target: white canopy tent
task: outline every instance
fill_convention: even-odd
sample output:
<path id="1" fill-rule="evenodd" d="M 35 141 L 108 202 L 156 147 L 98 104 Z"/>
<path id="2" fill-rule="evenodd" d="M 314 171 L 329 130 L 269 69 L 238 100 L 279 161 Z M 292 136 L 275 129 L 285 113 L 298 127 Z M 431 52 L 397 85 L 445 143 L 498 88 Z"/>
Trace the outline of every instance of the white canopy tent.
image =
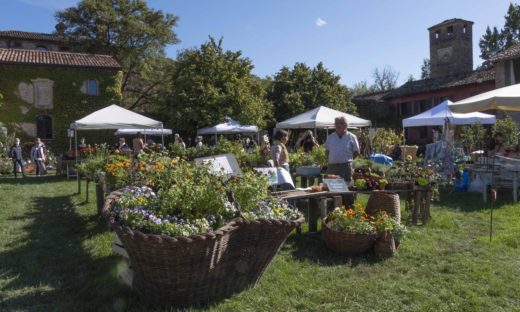
<path id="1" fill-rule="evenodd" d="M 201 128 L 197 130 L 197 135 L 208 135 L 215 134 L 213 135 L 222 134 L 226 134 L 249 133 L 258 133 L 258 127 L 254 125 L 243 125 L 229 117 L 226 117 L 226 122 L 210 127 Z"/>
<path id="2" fill-rule="evenodd" d="M 134 135 L 138 133 L 138 132 L 144 135 L 154 136 L 171 135 L 173 134 L 172 129 L 118 129 L 114 134 L 115 136 L 128 135 Z"/>
<path id="3" fill-rule="evenodd" d="M 453 112 L 464 113 L 487 110 L 496 109 L 510 111 L 520 111 L 520 84 L 513 85 L 497 89 L 476 95 L 450 104 L 449 107 Z"/>
<path id="4" fill-rule="evenodd" d="M 70 124 L 70 129 L 74 130 L 75 141 L 76 161 L 77 164 L 78 145 L 77 144 L 77 130 L 91 130 L 114 129 L 124 128 L 135 129 L 149 128 L 163 130 L 163 123 L 141 115 L 114 104 L 109 106 L 94 112 L 86 116 L 85 117 Z M 80 193 L 80 182 L 79 175 L 77 175 L 78 183 L 78 193 Z M 162 143 L 164 146 L 164 135 L 162 138 Z"/>
<path id="5" fill-rule="evenodd" d="M 473 124 L 478 122 L 482 124 L 494 124 L 497 118 L 493 115 L 476 112 L 464 114 L 458 113 L 453 113 L 448 106 L 453 102 L 447 100 L 430 109 L 415 116 L 408 118 L 402 120 L 403 128 L 409 127 L 428 126 L 443 126 L 447 117 L 452 125 L 464 125 Z"/>
<path id="6" fill-rule="evenodd" d="M 301 129 L 334 128 L 334 121 L 336 117 L 344 116 L 346 119 L 349 127 L 367 127 L 371 126 L 371 121 L 367 120 L 336 110 L 324 106 L 320 106 L 316 108 L 276 124 L 276 128 L 283 129 Z"/>

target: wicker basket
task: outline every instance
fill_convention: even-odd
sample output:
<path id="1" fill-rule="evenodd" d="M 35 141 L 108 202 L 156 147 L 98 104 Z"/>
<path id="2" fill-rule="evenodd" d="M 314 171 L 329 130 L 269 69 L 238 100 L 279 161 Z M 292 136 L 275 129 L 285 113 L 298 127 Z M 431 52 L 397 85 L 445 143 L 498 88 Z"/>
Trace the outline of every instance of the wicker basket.
<path id="1" fill-rule="evenodd" d="M 382 257 L 386 257 L 384 258 L 395 256 L 397 247 L 392 233 L 386 231 L 382 233 L 381 232 L 377 239 L 374 246 L 374 254 L 377 256 Z"/>
<path id="2" fill-rule="evenodd" d="M 400 199 L 398 194 L 393 192 L 385 191 L 374 191 L 370 194 L 365 211 L 368 215 L 374 215 L 378 211 L 384 211 L 394 218 L 397 222 L 401 222 L 400 203 Z"/>
<path id="3" fill-rule="evenodd" d="M 352 256 L 356 255 L 360 255 L 371 251 L 377 238 L 377 234 L 358 234 L 343 232 L 339 232 L 331 229 L 327 224 L 327 217 L 322 222 L 322 238 L 328 248 L 338 253 Z"/>
<path id="4" fill-rule="evenodd" d="M 224 226 L 212 232 L 188 237 L 174 237 L 145 234 L 120 225 L 112 219 L 110 223 L 115 230 L 129 256 L 134 273 L 133 288 L 147 301 L 156 305 L 170 305 L 181 307 L 207 304 L 213 300 L 225 298 L 245 289 L 255 286 L 292 229 L 304 222 L 303 217 L 295 221 L 279 221 L 269 220 L 249 221 L 242 218 L 236 218 Z M 116 191 L 108 196 L 103 210 L 105 217 L 109 217 L 108 212 L 122 194 Z"/>

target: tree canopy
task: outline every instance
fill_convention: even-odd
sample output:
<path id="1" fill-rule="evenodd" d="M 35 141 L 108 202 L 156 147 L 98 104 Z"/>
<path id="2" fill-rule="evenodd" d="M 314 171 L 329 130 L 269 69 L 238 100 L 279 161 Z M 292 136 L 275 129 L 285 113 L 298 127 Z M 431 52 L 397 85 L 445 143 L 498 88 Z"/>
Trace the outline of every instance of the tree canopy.
<path id="1" fill-rule="evenodd" d="M 397 81 L 400 74 L 394 70 L 389 66 L 387 66 L 382 69 L 375 68 L 373 72 L 374 84 L 376 91 L 388 91 L 393 89 L 397 87 Z"/>
<path id="2" fill-rule="evenodd" d="M 323 63 L 320 62 L 313 70 L 303 63 L 296 63 L 292 69 L 284 66 L 274 77 L 272 83 L 267 92 L 267 99 L 273 103 L 275 117 L 277 121 L 281 121 L 319 106 L 325 106 L 348 113 L 356 113 L 355 105 L 350 101 L 350 93 L 347 87 L 339 83 L 340 77 L 324 67 Z"/>
<path id="3" fill-rule="evenodd" d="M 156 70 L 164 69 L 164 49 L 166 45 L 178 43 L 178 39 L 172 28 L 177 24 L 177 18 L 171 14 L 166 14 L 159 10 L 150 9 L 144 0 L 82 0 L 75 6 L 56 12 L 55 16 L 58 22 L 63 23 L 66 27 L 65 35 L 69 39 L 75 50 L 89 53 L 106 54 L 113 56 L 121 65 L 124 73 L 122 89 L 123 93 L 123 104 L 131 108 L 141 104 L 149 95 L 162 79 L 162 75 L 147 75 L 146 71 L 150 68 L 150 63 L 154 63 Z"/>
<path id="4" fill-rule="evenodd" d="M 261 127 L 265 126 L 270 117 L 271 109 L 270 103 L 265 100 L 264 82 L 251 73 L 253 66 L 251 60 L 242 56 L 241 51 L 223 51 L 221 38 L 217 43 L 214 38 L 210 37 L 209 41 L 196 48 L 184 50 L 179 54 L 172 72 L 167 101 L 163 108 L 167 113 L 170 123 L 178 132 L 192 134 L 195 129 L 216 124 L 224 121 L 226 116 L 231 117 L 244 124 L 253 124 Z"/>
<path id="5" fill-rule="evenodd" d="M 479 42 L 479 46 L 481 51 L 480 57 L 485 60 L 484 65 L 487 65 L 490 59 L 498 53 L 510 47 L 515 44 L 520 42 L 520 5 L 516 4 L 510 3 L 507 13 L 505 16 L 504 26 L 499 32 L 496 26 L 492 29 L 488 26 L 485 33 L 481 38 Z"/>

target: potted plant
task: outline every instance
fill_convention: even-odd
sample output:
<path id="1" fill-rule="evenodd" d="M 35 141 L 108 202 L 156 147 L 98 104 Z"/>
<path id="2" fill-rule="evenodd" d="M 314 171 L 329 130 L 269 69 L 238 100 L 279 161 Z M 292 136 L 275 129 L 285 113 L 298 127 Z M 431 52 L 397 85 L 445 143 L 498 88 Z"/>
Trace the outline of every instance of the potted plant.
<path id="1" fill-rule="evenodd" d="M 382 179 L 379 179 L 378 184 L 379 182 L 379 188 L 380 190 L 384 190 L 388 184 L 388 180 L 384 178 L 380 178 Z"/>
<path id="2" fill-rule="evenodd" d="M 330 212 L 322 222 L 322 238 L 329 249 L 342 254 L 351 255 L 358 255 L 366 253 L 371 250 L 377 238 L 377 232 L 374 226 L 371 222 L 370 216 L 366 214 L 361 204 L 356 202 L 353 207 L 347 208 L 344 206 L 336 208 L 334 211 Z"/>
<path id="3" fill-rule="evenodd" d="M 123 243 L 134 269 L 134 286 L 144 299 L 155 303 L 182 306 L 207 303 L 212 300 L 227 297 L 234 293 L 256 285 L 268 265 L 292 229 L 303 223 L 303 216 L 285 202 L 268 196 L 268 180 L 254 171 L 246 171 L 242 177 L 234 177 L 228 180 L 225 175 L 210 174 L 209 166 L 198 166 L 178 158 L 169 158 L 159 154 L 150 154 L 130 166 L 135 181 L 139 186 L 125 188 L 110 195 L 105 203 L 104 214 Z"/>

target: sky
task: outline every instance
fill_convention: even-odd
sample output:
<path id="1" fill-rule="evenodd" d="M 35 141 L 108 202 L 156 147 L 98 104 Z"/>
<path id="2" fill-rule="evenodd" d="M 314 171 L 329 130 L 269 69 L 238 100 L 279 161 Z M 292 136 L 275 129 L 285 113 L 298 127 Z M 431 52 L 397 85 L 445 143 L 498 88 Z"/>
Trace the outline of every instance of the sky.
<path id="1" fill-rule="evenodd" d="M 321 0 L 147 0 L 149 7 L 179 16 L 179 23 L 174 29 L 180 40 L 178 44 L 166 47 L 167 55 L 173 59 L 184 49 L 200 47 L 211 36 L 218 38 L 223 37 L 223 49 L 235 51 L 241 50 L 244 56 L 250 58 L 255 67 L 253 73 L 261 77 L 273 76 L 284 66 L 292 67 L 296 62 L 302 62 L 313 68 L 321 61 L 326 68 L 341 77 L 340 81 L 350 87 L 361 81 L 373 82 L 372 74 L 376 68 L 390 67 L 399 74 L 399 84 L 404 83 L 410 75 L 420 79 L 420 69 L 424 58 L 429 58 L 429 39 L 428 28 L 447 19 L 458 18 L 473 21 L 473 42 L 474 68 L 482 63 L 478 43 L 487 26 L 502 28 L 510 1 L 502 0 L 362 0 Z M 47 33 L 54 31 L 56 11 L 75 5 L 76 0 L 1 0 L 0 5 L 0 30 L 16 30 Z"/>

